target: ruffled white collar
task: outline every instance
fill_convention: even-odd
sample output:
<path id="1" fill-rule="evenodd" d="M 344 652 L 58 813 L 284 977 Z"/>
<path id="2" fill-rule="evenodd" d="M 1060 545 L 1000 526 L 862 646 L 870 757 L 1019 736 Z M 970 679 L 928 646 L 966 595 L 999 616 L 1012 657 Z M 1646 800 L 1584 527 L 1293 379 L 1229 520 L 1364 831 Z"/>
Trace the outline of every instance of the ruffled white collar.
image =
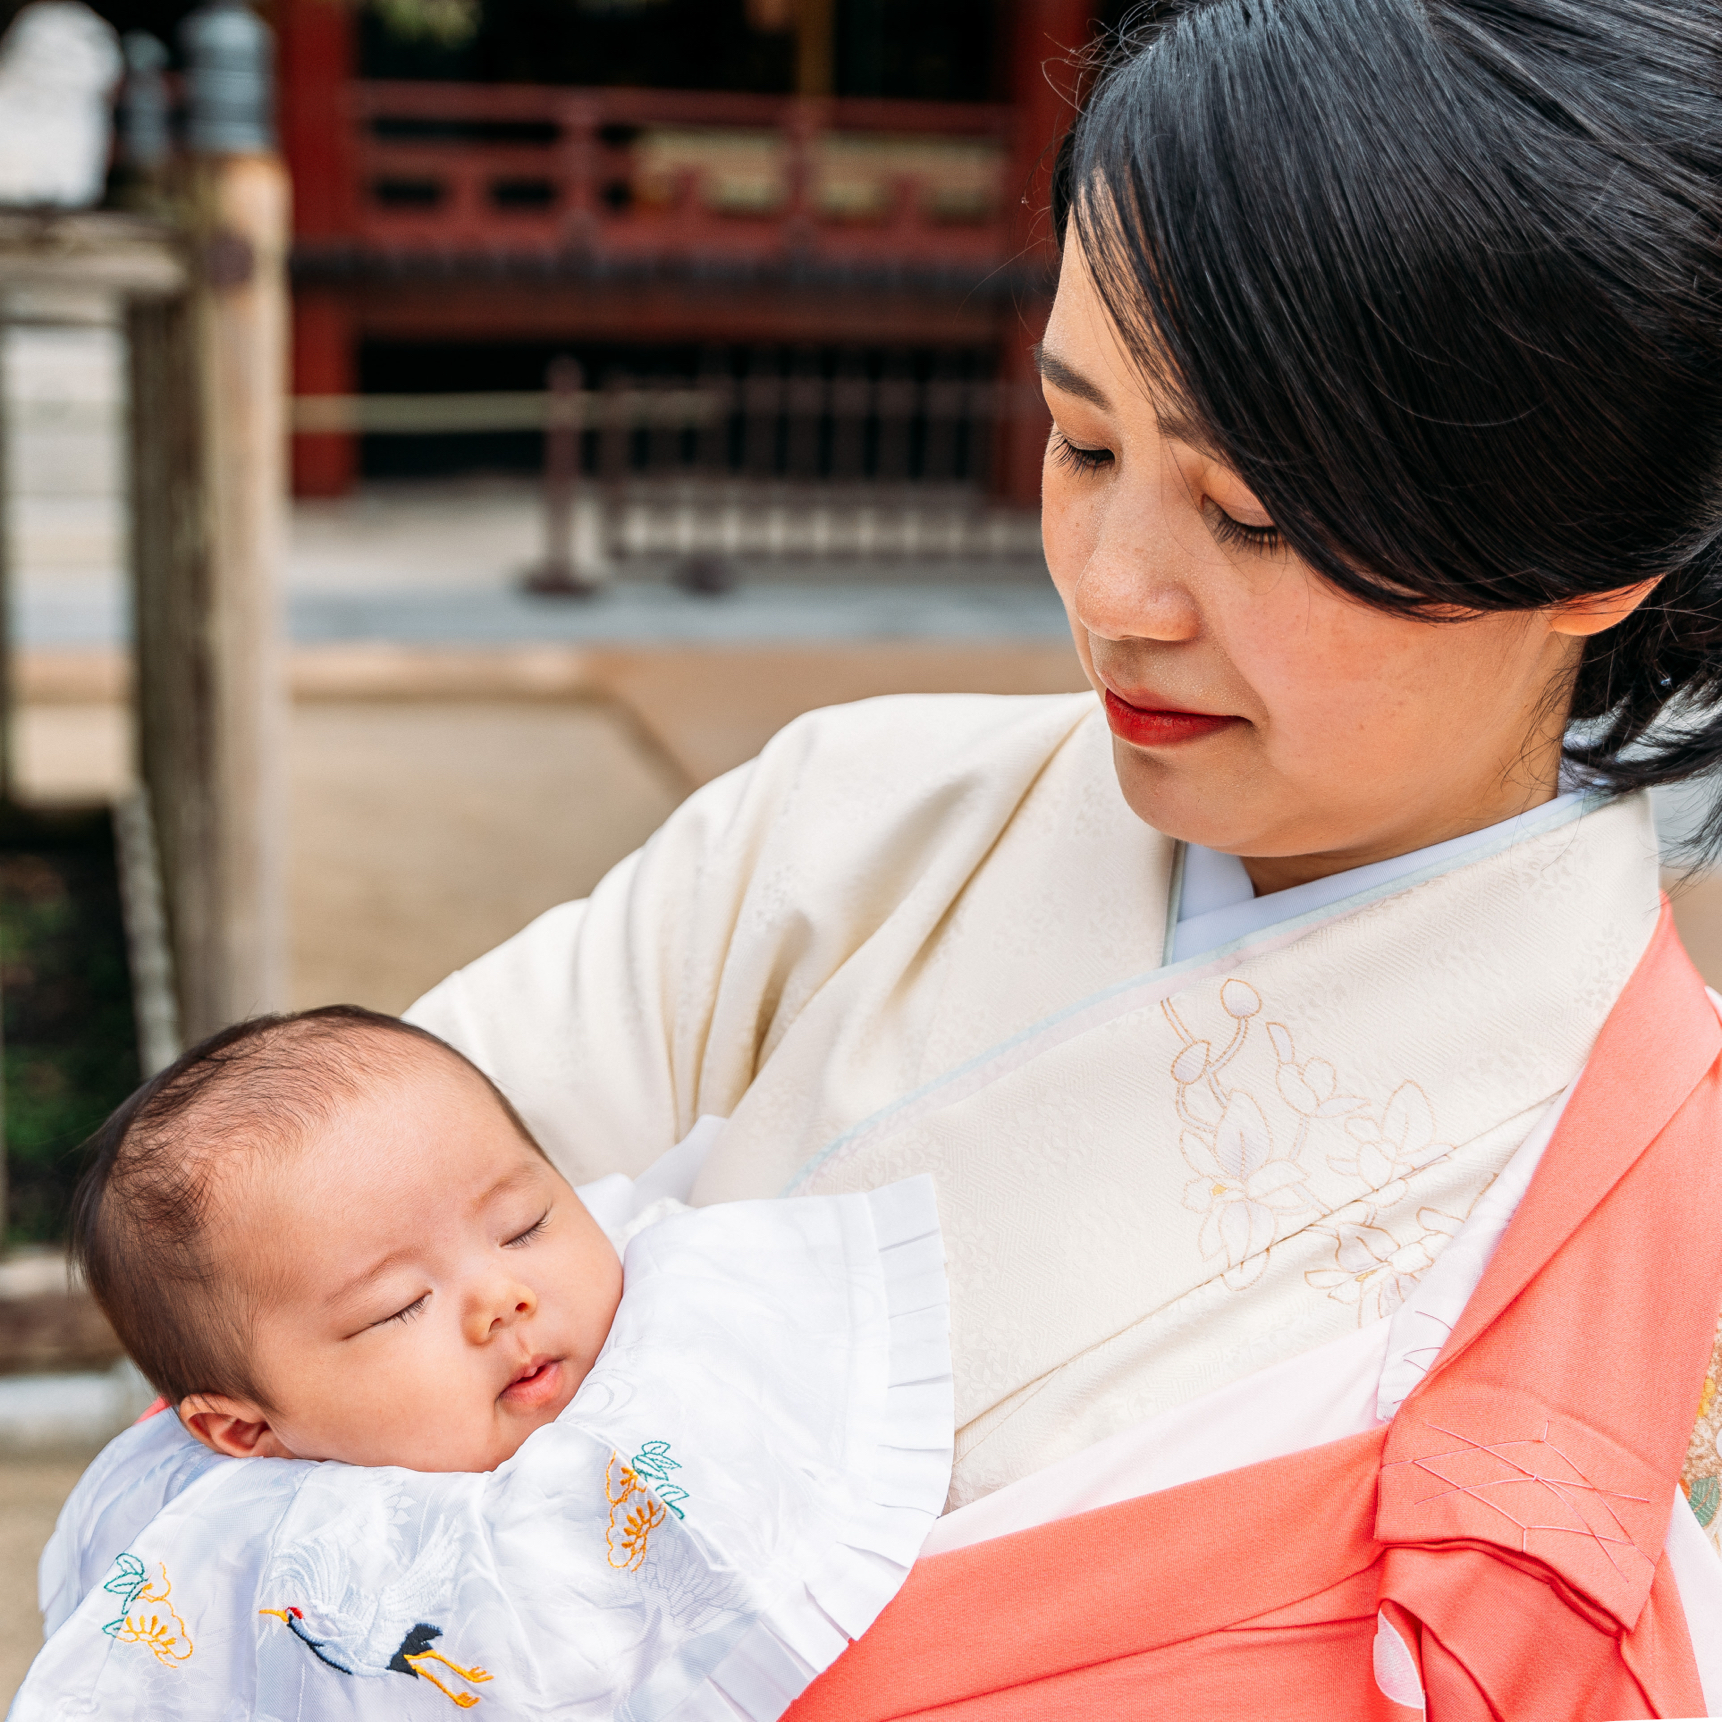
<path id="1" fill-rule="evenodd" d="M 489 1475 L 439 1475 L 302 1462 L 213 1458 L 161 1414 L 112 1442 L 73 1492 L 42 1564 L 49 1638 L 10 1713 L 19 1722 L 76 1712 L 116 1718 L 448 1715 L 448 1697 L 502 1717 L 773 1718 L 866 1627 L 900 1586 L 945 1498 L 951 1463 L 952 1416 L 947 1293 L 932 1181 L 922 1177 L 864 1195 L 752 1202 L 670 1212 L 626 1245 L 624 1297 L 605 1350 L 565 1413 Z M 710 1138 L 656 1179 L 608 1180 L 582 1194 L 613 1231 L 684 1190 Z"/>

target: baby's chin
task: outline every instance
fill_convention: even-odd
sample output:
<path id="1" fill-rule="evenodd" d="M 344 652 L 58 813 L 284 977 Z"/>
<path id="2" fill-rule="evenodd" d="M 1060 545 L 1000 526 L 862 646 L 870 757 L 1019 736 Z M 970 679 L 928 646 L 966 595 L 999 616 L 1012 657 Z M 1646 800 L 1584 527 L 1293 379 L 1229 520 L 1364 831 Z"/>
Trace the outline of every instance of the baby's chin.
<path id="1" fill-rule="evenodd" d="M 484 1469 L 492 1468 L 513 1456 L 532 1433 L 554 1421 L 572 1400 L 584 1374 L 565 1359 L 547 1359 L 518 1378 L 496 1399 L 499 1452 Z"/>

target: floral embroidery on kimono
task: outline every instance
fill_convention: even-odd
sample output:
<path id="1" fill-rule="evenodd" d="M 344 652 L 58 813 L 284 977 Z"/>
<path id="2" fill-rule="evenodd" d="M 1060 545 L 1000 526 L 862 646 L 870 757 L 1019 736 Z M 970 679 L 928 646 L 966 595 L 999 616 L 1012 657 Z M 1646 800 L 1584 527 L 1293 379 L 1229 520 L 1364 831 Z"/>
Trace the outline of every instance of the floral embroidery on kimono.
<path id="1" fill-rule="evenodd" d="M 619 1570 L 637 1571 L 647 1557 L 651 1533 L 664 1523 L 671 1512 L 679 1520 L 686 1516 L 679 1503 L 687 1499 L 687 1490 L 668 1482 L 669 1474 L 682 1468 L 670 1455 L 670 1443 L 656 1439 L 645 1443 L 631 1461 L 625 1461 L 613 1450 L 605 1470 L 605 1491 L 610 1510 L 606 1541 L 609 1564 Z"/>
<path id="2" fill-rule="evenodd" d="M 1417 1081 L 1402 1080 L 1381 1104 L 1342 1088 L 1335 1064 L 1321 1057 L 1301 1058 L 1290 1026 L 1277 1020 L 1261 1024 L 1275 1061 L 1273 1093 L 1221 1079 L 1244 1051 L 1265 1005 L 1257 988 L 1234 976 L 1219 985 L 1218 1004 L 1231 1025 L 1223 1047 L 1191 1031 L 1170 999 L 1160 1009 L 1182 1044 L 1171 1065 L 1182 1155 L 1196 1176 L 1184 1188 L 1184 1205 L 1203 1216 L 1199 1245 L 1204 1256 L 1225 1260 L 1224 1281 L 1236 1290 L 1258 1279 L 1276 1241 L 1308 1225 L 1333 1237 L 1333 1266 L 1306 1271 L 1305 1281 L 1339 1302 L 1356 1306 L 1360 1325 L 1393 1313 L 1457 1232 L 1465 1217 L 1424 1206 L 1411 1226 L 1384 1224 L 1381 1214 L 1407 1197 L 1411 1177 L 1449 1157 L 1455 1146 L 1441 1138 L 1432 1101 Z M 1325 1164 L 1343 1183 L 1325 1196 L 1312 1189 L 1308 1148 L 1317 1132 L 1326 1143 Z"/>

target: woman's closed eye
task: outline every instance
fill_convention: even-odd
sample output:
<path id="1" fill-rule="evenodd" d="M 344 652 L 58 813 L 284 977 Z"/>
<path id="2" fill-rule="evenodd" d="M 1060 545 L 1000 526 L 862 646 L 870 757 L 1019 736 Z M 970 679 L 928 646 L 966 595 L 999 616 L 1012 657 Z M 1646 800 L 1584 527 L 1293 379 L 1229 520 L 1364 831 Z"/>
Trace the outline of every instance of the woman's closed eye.
<path id="1" fill-rule="evenodd" d="M 1055 459 L 1078 472 L 1095 472 L 1111 464 L 1114 459 L 1112 451 L 1104 447 L 1089 447 L 1075 443 L 1055 426 L 1050 435 L 1049 449 Z"/>
<path id="2" fill-rule="evenodd" d="M 512 1248 L 526 1245 L 545 1230 L 551 1211 L 547 1208 L 530 1227 L 505 1241 L 504 1247 Z"/>
<path id="3" fill-rule="evenodd" d="M 1280 549 L 1283 539 L 1279 529 L 1274 524 L 1252 525 L 1238 520 L 1210 499 L 1206 509 L 1210 529 L 1218 542 L 1270 554 Z"/>

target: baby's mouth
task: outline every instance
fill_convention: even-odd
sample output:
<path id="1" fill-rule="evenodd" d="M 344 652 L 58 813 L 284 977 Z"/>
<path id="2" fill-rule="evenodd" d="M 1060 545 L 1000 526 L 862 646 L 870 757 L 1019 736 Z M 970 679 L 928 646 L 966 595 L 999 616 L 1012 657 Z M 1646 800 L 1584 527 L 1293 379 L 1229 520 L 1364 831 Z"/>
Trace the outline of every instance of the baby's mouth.
<path id="1" fill-rule="evenodd" d="M 514 1409 L 531 1409 L 539 1407 L 556 1397 L 562 1385 L 563 1371 L 561 1360 L 553 1357 L 533 1358 L 500 1394 L 499 1399 Z"/>

